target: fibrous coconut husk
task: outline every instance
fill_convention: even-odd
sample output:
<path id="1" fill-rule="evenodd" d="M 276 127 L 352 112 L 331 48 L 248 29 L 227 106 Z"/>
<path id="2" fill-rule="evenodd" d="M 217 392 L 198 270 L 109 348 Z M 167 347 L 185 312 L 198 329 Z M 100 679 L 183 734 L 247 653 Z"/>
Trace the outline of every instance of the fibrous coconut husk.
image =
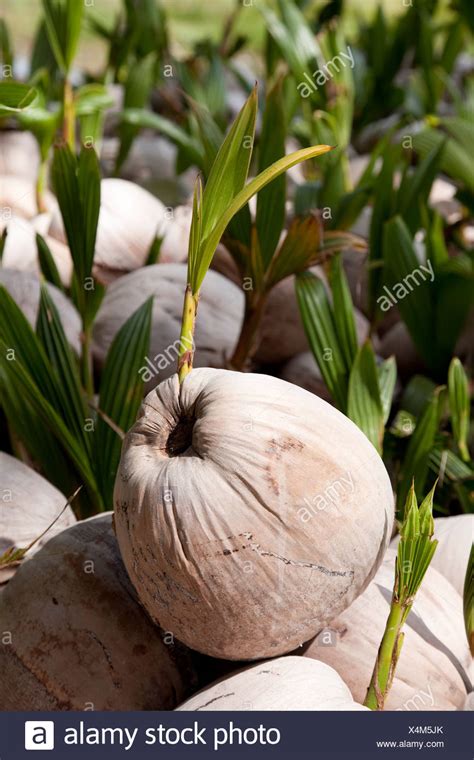
<path id="1" fill-rule="evenodd" d="M 35 181 L 24 177 L 10 174 L 11 175 L 0 175 L 0 207 L 2 211 L 3 222 L 7 221 L 13 217 L 18 216 L 27 219 L 33 219 L 38 213 L 38 209 L 36 197 L 36 186 Z M 42 197 L 46 208 L 53 207 L 55 203 L 54 196 L 47 190 Z"/>
<path id="2" fill-rule="evenodd" d="M 40 160 L 38 144 L 35 138 L 30 132 L 14 130 L 0 130 L 0 177 L 6 175 L 10 175 L 27 179 L 34 183 L 36 181 Z"/>
<path id="3" fill-rule="evenodd" d="M 40 282 L 36 274 L 7 268 L 0 268 L 0 284 L 3 285 L 20 308 L 32 326 L 35 327 L 40 303 Z M 47 290 L 58 311 L 65 334 L 71 346 L 78 355 L 80 351 L 81 339 L 81 320 L 75 307 L 61 291 L 50 283 L 46 283 Z"/>
<path id="4" fill-rule="evenodd" d="M 138 419 L 125 438 L 115 489 L 117 536 L 127 569 L 146 610 L 189 646 L 210 656 L 232 659 L 256 659 L 290 652 L 321 629 L 360 594 L 377 570 L 391 535 L 393 516 L 393 493 L 383 462 L 362 432 L 346 417 L 319 398 L 295 386 L 273 377 L 211 369 L 193 369 L 180 386 L 176 375 L 163 382 L 146 397 Z"/>
<path id="5" fill-rule="evenodd" d="M 75 516 L 70 506 L 65 507 L 68 499 L 61 492 L 36 472 L 21 461 L 4 452 L 0 452 L 0 555 L 11 548 L 24 549 L 39 537 L 39 541 L 30 548 L 27 554 L 28 559 L 34 554 L 54 535 L 75 523 Z M 0 568 L 0 583 L 9 579 L 14 573 L 16 566 Z M 48 529 L 48 533 L 42 535 Z"/>
<path id="6" fill-rule="evenodd" d="M 0 648 L 0 667 L 2 674 L 0 693 L 0 710 L 149 710 L 172 709 L 195 689 L 195 676 L 187 650 L 174 641 L 173 636 L 154 626 L 140 606 L 121 560 L 112 526 L 112 513 L 107 513 L 76 524 L 51 540 L 29 561 L 20 568 L 0 597 L 0 617 L 4 634 Z"/>
<path id="7" fill-rule="evenodd" d="M 47 213 L 29 221 L 20 217 L 13 217 L 6 225 L 7 234 L 4 246 L 2 261 L 3 266 L 12 269 L 34 273 L 39 276 L 41 271 L 39 263 L 36 233 L 41 233 L 50 250 L 62 282 L 65 286 L 69 286 L 71 282 L 73 266 L 72 259 L 68 247 L 59 241 L 44 234 L 45 223 L 43 218 Z"/>
<path id="8" fill-rule="evenodd" d="M 94 325 L 93 338 L 93 354 L 99 366 L 103 365 L 108 350 L 117 332 L 126 320 L 150 296 L 154 296 L 150 345 L 148 361 L 144 361 L 140 373 L 149 389 L 176 371 L 184 293 L 187 280 L 187 268 L 185 264 L 159 264 L 146 267 L 122 277 L 109 287 L 100 308 Z M 210 271 L 203 285 L 199 302 L 199 318 L 197 322 L 195 341 L 196 347 L 195 366 L 224 367 L 237 341 L 243 316 L 244 300 L 243 292 L 220 274 Z"/>
<path id="9" fill-rule="evenodd" d="M 287 656 L 258 664 L 230 676 L 204 689 L 177 708 L 178 711 L 229 711 L 258 710 L 286 711 L 290 710 L 339 711 L 352 711 L 369 709 L 354 702 L 347 686 L 333 669 L 320 662 L 310 661 L 294 656 Z"/>

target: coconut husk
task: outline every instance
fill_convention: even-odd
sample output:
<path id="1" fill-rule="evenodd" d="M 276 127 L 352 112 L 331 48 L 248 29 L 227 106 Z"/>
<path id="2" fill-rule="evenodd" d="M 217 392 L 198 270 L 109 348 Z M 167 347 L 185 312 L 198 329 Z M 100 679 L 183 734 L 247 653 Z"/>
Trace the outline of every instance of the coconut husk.
<path id="1" fill-rule="evenodd" d="M 189 654 L 168 634 L 153 625 L 140 606 L 121 560 L 112 526 L 112 512 L 76 524 L 51 540 L 29 561 L 22 566 L 0 596 L 0 615 L 3 631 L 10 632 L 10 642 L 0 647 L 0 667 L 2 674 L 0 693 L 0 710 L 151 710 L 172 709 L 195 689 L 195 677 Z"/>
<path id="2" fill-rule="evenodd" d="M 393 493 L 384 464 L 366 437 L 351 421 L 321 399 L 275 377 L 210 369 L 193 369 L 180 387 L 176 375 L 163 382 L 146 397 L 137 421 L 125 438 L 115 491 L 117 537 L 127 569 L 146 610 L 193 649 L 215 657 L 251 660 L 288 653 L 307 640 L 344 609 L 360 594 L 377 570 L 391 535 L 393 516 Z"/>
<path id="3" fill-rule="evenodd" d="M 23 271 L 32 272 L 39 276 L 41 272 L 38 256 L 38 251 L 36 239 L 36 232 L 41 233 L 50 250 L 62 282 L 67 287 L 71 284 L 73 265 L 71 256 L 67 246 L 42 232 L 45 227 L 44 218 L 47 214 L 35 218 L 29 221 L 20 217 L 13 217 L 6 225 L 7 232 L 2 259 L 3 266 L 12 269 Z"/>
<path id="4" fill-rule="evenodd" d="M 40 160 L 38 144 L 33 135 L 29 132 L 24 132 L 16 130 L 0 130 L 0 177 L 4 175 L 10 175 L 23 178 L 29 180 L 32 184 L 36 181 Z"/>
<path id="5" fill-rule="evenodd" d="M 32 219 L 38 214 L 38 210 L 36 198 L 36 185 L 35 181 L 21 176 L 13 175 L 0 175 L 0 206 L 3 211 L 3 221 L 6 222 L 13 217 L 18 216 L 27 219 Z M 43 198 L 46 208 L 54 206 L 55 202 L 54 198 L 50 192 L 46 191 Z M 10 210 L 6 216 L 6 209 Z"/>
<path id="6" fill-rule="evenodd" d="M 0 452 L 0 493 L 1 497 L 0 520 L 0 555 L 5 553 L 8 549 L 26 549 L 33 542 L 37 542 L 28 550 L 27 559 L 32 556 L 53 536 L 75 523 L 75 516 L 70 506 L 65 507 L 68 499 L 61 492 L 36 472 L 21 461 L 4 452 Z M 0 567 L 0 583 L 4 583 L 11 578 L 19 565 Z"/>
<path id="7" fill-rule="evenodd" d="M 176 371 L 184 293 L 187 281 L 187 268 L 185 264 L 158 264 L 146 267 L 122 277 L 110 286 L 100 308 L 94 325 L 93 338 L 93 355 L 99 367 L 103 365 L 108 350 L 117 332 L 129 316 L 150 296 L 154 297 L 150 346 L 148 357 L 148 362 L 144 361 L 141 374 L 149 390 L 160 381 L 170 376 Z M 199 300 L 199 318 L 197 322 L 195 341 L 196 347 L 195 366 L 224 367 L 227 359 L 231 354 L 237 341 L 243 316 L 244 302 L 243 292 L 220 274 L 210 271 L 206 277 Z"/>
<path id="8" fill-rule="evenodd" d="M 7 268 L 0 268 L 0 284 L 3 285 L 20 308 L 32 326 L 35 327 L 39 308 L 40 296 L 40 282 L 35 274 Z M 64 293 L 50 283 L 46 283 L 47 289 L 58 311 L 65 334 L 71 346 L 78 355 L 80 351 L 81 342 L 80 338 L 82 329 L 79 315 L 73 304 L 69 300 Z"/>
<path id="9" fill-rule="evenodd" d="M 352 711 L 369 709 L 354 702 L 347 686 L 333 669 L 321 663 L 293 656 L 279 658 L 247 668 L 208 687 L 192 697 L 179 707 L 177 711 L 286 711 L 290 710 L 335 711 Z"/>

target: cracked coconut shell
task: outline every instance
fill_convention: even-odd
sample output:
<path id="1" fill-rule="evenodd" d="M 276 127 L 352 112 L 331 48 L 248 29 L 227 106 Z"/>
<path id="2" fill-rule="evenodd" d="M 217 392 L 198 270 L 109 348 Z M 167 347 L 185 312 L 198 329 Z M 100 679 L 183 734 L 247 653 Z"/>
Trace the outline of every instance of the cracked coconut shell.
<path id="1" fill-rule="evenodd" d="M 348 688 L 336 671 L 322 663 L 295 656 L 287 656 L 264 662 L 245 669 L 207 687 L 178 707 L 178 711 L 273 711 L 306 710 L 363 711 L 369 709 L 354 702 Z"/>
<path id="2" fill-rule="evenodd" d="M 446 579 L 430 566 L 415 599 L 415 603 L 404 627 L 404 640 L 393 683 L 385 706 L 386 710 L 448 710 L 461 709 L 470 687 L 472 662 L 464 629 L 462 598 Z M 331 622 L 306 649 L 305 656 L 322 661 L 334 668 L 348 685 L 355 700 L 363 702 L 372 673 L 389 612 L 394 580 L 396 552 L 390 548 L 382 565 L 369 587 L 349 608 Z"/>
<path id="3" fill-rule="evenodd" d="M 141 600 L 150 615 L 190 647 L 213 657 L 249 660 L 286 654 L 310 638 L 342 611 L 362 592 L 379 567 L 390 537 L 393 519 L 393 496 L 389 478 L 380 457 L 361 431 L 347 418 L 318 397 L 274 377 L 205 368 L 192 370 L 180 387 L 175 374 L 146 396 L 138 419 L 125 438 L 114 495 L 117 536 L 126 567 Z"/>
<path id="4" fill-rule="evenodd" d="M 0 671 L 2 675 L 0 690 L 0 710 L 147 710 L 172 709 L 192 692 L 195 676 L 186 649 L 175 643 L 168 644 L 165 633 L 153 625 L 139 604 L 121 560 L 112 526 L 112 514 L 107 513 L 76 524 L 51 540 L 29 561 L 22 566 L 0 596 L 1 629 L 10 633 L 11 643 L 0 646 Z"/>
<path id="5" fill-rule="evenodd" d="M 148 391 L 176 371 L 183 304 L 183 296 L 187 280 L 187 268 L 185 264 L 155 264 L 141 269 L 120 278 L 109 287 L 99 310 L 93 329 L 93 354 L 98 365 L 102 366 L 113 339 L 122 325 L 150 296 L 154 296 L 150 345 L 148 357 L 140 371 Z M 199 302 L 199 317 L 197 321 L 195 341 L 197 351 L 196 366 L 224 367 L 233 350 L 238 338 L 244 310 L 244 296 L 240 289 L 217 272 L 209 272 L 203 285 Z"/>

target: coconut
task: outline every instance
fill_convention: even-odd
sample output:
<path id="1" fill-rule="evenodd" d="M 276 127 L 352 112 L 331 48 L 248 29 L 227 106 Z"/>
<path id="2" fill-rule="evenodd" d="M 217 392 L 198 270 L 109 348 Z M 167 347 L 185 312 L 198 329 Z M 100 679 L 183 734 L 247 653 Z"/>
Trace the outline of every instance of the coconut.
<path id="1" fill-rule="evenodd" d="M 178 711 L 240 711 L 245 710 L 268 711 L 308 710 L 323 711 L 352 711 L 369 709 L 354 702 L 347 686 L 333 669 L 322 663 L 293 656 L 286 656 L 252 666 L 230 676 L 204 689 L 177 708 Z"/>
<path id="2" fill-rule="evenodd" d="M 169 225 L 166 208 L 163 203 L 138 185 L 122 179 L 110 178 L 101 181 L 101 203 L 95 251 L 95 272 L 98 277 L 108 282 L 124 272 L 128 272 L 144 265 L 155 236 L 162 236 Z M 57 206 L 53 213 L 49 235 L 66 244 L 66 237 L 59 209 Z"/>
<path id="3" fill-rule="evenodd" d="M 404 627 L 405 637 L 394 679 L 386 704 L 387 710 L 452 710 L 461 708 L 469 688 L 471 660 L 463 623 L 462 599 L 448 581 L 431 566 L 417 594 L 414 606 Z M 363 702 L 370 682 L 377 654 L 388 616 L 394 580 L 395 552 L 390 548 L 375 578 L 363 594 L 344 612 L 330 623 L 308 646 L 304 656 L 322 661 L 334 668 L 348 685 L 355 700 Z"/>
<path id="4" fill-rule="evenodd" d="M 151 623 L 139 604 L 122 563 L 112 527 L 112 512 L 76 524 L 51 540 L 29 561 L 20 568 L 0 598 L 0 617 L 4 634 L 0 651 L 0 667 L 2 674 L 2 686 L 0 690 L 0 710 L 141 710 L 172 709 L 192 692 L 194 675 L 187 652 L 178 645 L 164 643 L 173 639 Z"/>
<path id="5" fill-rule="evenodd" d="M 386 332 L 380 342 L 380 346 L 379 353 L 384 359 L 394 355 L 397 365 L 397 370 L 401 378 L 405 380 L 418 373 L 425 371 L 425 365 L 418 352 L 404 323 L 398 322 Z"/>
<path id="6" fill-rule="evenodd" d="M 255 354 L 256 361 L 264 364 L 284 362 L 309 349 L 308 343 L 301 319 L 295 291 L 295 277 L 291 276 L 279 282 L 270 292 L 261 322 L 259 346 Z M 363 342 L 369 334 L 370 325 L 368 321 L 360 311 L 354 309 L 359 342 Z M 322 271 L 319 267 L 315 267 L 311 270 L 321 276 Z"/>
<path id="7" fill-rule="evenodd" d="M 284 364 L 280 371 L 280 377 L 285 380 L 295 384 L 319 396 L 329 403 L 332 403 L 332 397 L 323 379 L 318 365 L 311 351 L 304 351 L 294 357 Z M 370 325 L 367 319 L 358 311 L 354 310 L 357 334 L 359 346 L 365 341 L 369 335 Z M 376 338 L 375 343 L 378 347 L 378 341 Z"/>
<path id="8" fill-rule="evenodd" d="M 192 370 L 180 386 L 175 374 L 146 396 L 139 418 L 125 438 L 114 494 L 118 540 L 128 572 L 148 613 L 190 647 L 213 657 L 248 660 L 285 654 L 312 637 L 360 594 L 375 573 L 389 541 L 393 518 L 393 497 L 389 478 L 380 457 L 361 431 L 342 414 L 316 396 L 274 377 L 205 368 Z"/>
<path id="9" fill-rule="evenodd" d="M 36 197 L 36 189 L 35 182 L 27 178 L 10 174 L 10 175 L 0 175 L 0 207 L 2 210 L 2 216 L 4 221 L 14 216 L 19 216 L 28 219 L 33 218 L 38 212 Z M 48 208 L 54 205 L 54 197 L 47 191 L 44 195 L 44 204 Z"/>
<path id="10" fill-rule="evenodd" d="M 140 371 L 148 390 L 155 386 L 157 382 L 170 376 L 176 370 L 184 292 L 187 280 L 187 269 L 185 264 L 158 264 L 143 268 L 120 278 L 109 287 L 100 308 L 95 322 L 93 334 L 93 354 L 99 366 L 103 365 L 108 350 L 117 332 L 129 316 L 150 296 L 154 296 L 151 336 L 149 355 Z M 199 304 L 199 316 L 195 340 L 198 351 L 196 358 L 198 366 L 224 367 L 227 359 L 231 354 L 237 341 L 244 310 L 244 297 L 242 291 L 217 272 L 209 272 L 202 289 Z"/>
<path id="11" fill-rule="evenodd" d="M 35 274 L 6 268 L 0 268 L 0 284 L 4 286 L 32 326 L 35 327 L 39 308 L 40 296 L 40 282 Z M 80 352 L 81 321 L 78 313 L 74 306 L 60 290 L 48 282 L 46 286 L 51 298 L 58 311 L 65 334 L 70 344 L 76 353 Z"/>
<path id="12" fill-rule="evenodd" d="M 434 520 L 435 529 L 434 536 L 439 542 L 430 566 L 437 569 L 452 585 L 462 597 L 469 558 L 474 536 L 474 514 L 463 514 L 444 518 L 438 518 Z M 393 548 L 396 548 L 399 538 L 397 537 L 392 543 Z"/>
<path id="13" fill-rule="evenodd" d="M 322 377 L 321 373 L 314 357 L 311 351 L 306 351 L 295 356 L 286 363 L 281 370 L 280 377 L 284 380 L 305 389 L 310 392 L 315 394 L 329 403 L 332 403 L 332 397 Z"/>
<path id="14" fill-rule="evenodd" d="M 469 693 L 465 700 L 463 708 L 463 710 L 468 711 L 474 711 L 474 691 L 470 693 Z"/>
<path id="15" fill-rule="evenodd" d="M 74 513 L 69 506 L 64 510 L 67 500 L 63 494 L 35 471 L 19 460 L 3 452 L 0 452 L 0 497 L 1 501 L 0 514 L 0 555 L 10 548 L 20 549 L 28 547 L 36 539 L 40 539 L 28 552 L 27 557 L 31 557 L 49 538 L 75 523 Z M 0 571 L 0 583 L 9 579 L 14 571 L 13 566 Z M 49 528 L 47 535 L 41 535 Z"/>
<path id="16" fill-rule="evenodd" d="M 36 181 L 40 160 L 38 144 L 33 135 L 29 132 L 23 132 L 16 130 L 2 130 L 0 133 L 0 175 L 12 175 L 28 179 L 32 182 Z"/>
<path id="17" fill-rule="evenodd" d="M 61 280 L 64 285 L 69 286 L 71 281 L 73 265 L 71 256 L 68 247 L 59 241 L 44 234 L 45 224 L 43 218 L 48 214 L 39 216 L 29 221 L 20 217 L 14 217 L 6 224 L 7 236 L 5 241 L 2 259 L 3 266 L 24 271 L 33 272 L 39 275 L 40 271 L 36 238 L 36 232 L 42 234 L 50 250 L 58 271 Z"/>

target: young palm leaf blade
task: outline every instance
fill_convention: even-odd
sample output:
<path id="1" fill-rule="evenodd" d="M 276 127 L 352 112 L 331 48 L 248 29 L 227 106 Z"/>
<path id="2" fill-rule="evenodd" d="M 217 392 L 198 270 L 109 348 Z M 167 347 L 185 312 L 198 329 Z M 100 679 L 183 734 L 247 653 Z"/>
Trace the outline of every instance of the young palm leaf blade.
<path id="1" fill-rule="evenodd" d="M 150 333 L 153 299 L 150 298 L 132 314 L 118 332 L 109 350 L 103 372 L 99 400 L 97 426 L 94 438 L 94 446 L 97 478 L 104 503 L 111 508 L 115 477 L 120 457 L 121 443 L 120 431 L 126 433 L 135 420 L 143 395 L 143 380 L 139 371 L 148 352 Z"/>

